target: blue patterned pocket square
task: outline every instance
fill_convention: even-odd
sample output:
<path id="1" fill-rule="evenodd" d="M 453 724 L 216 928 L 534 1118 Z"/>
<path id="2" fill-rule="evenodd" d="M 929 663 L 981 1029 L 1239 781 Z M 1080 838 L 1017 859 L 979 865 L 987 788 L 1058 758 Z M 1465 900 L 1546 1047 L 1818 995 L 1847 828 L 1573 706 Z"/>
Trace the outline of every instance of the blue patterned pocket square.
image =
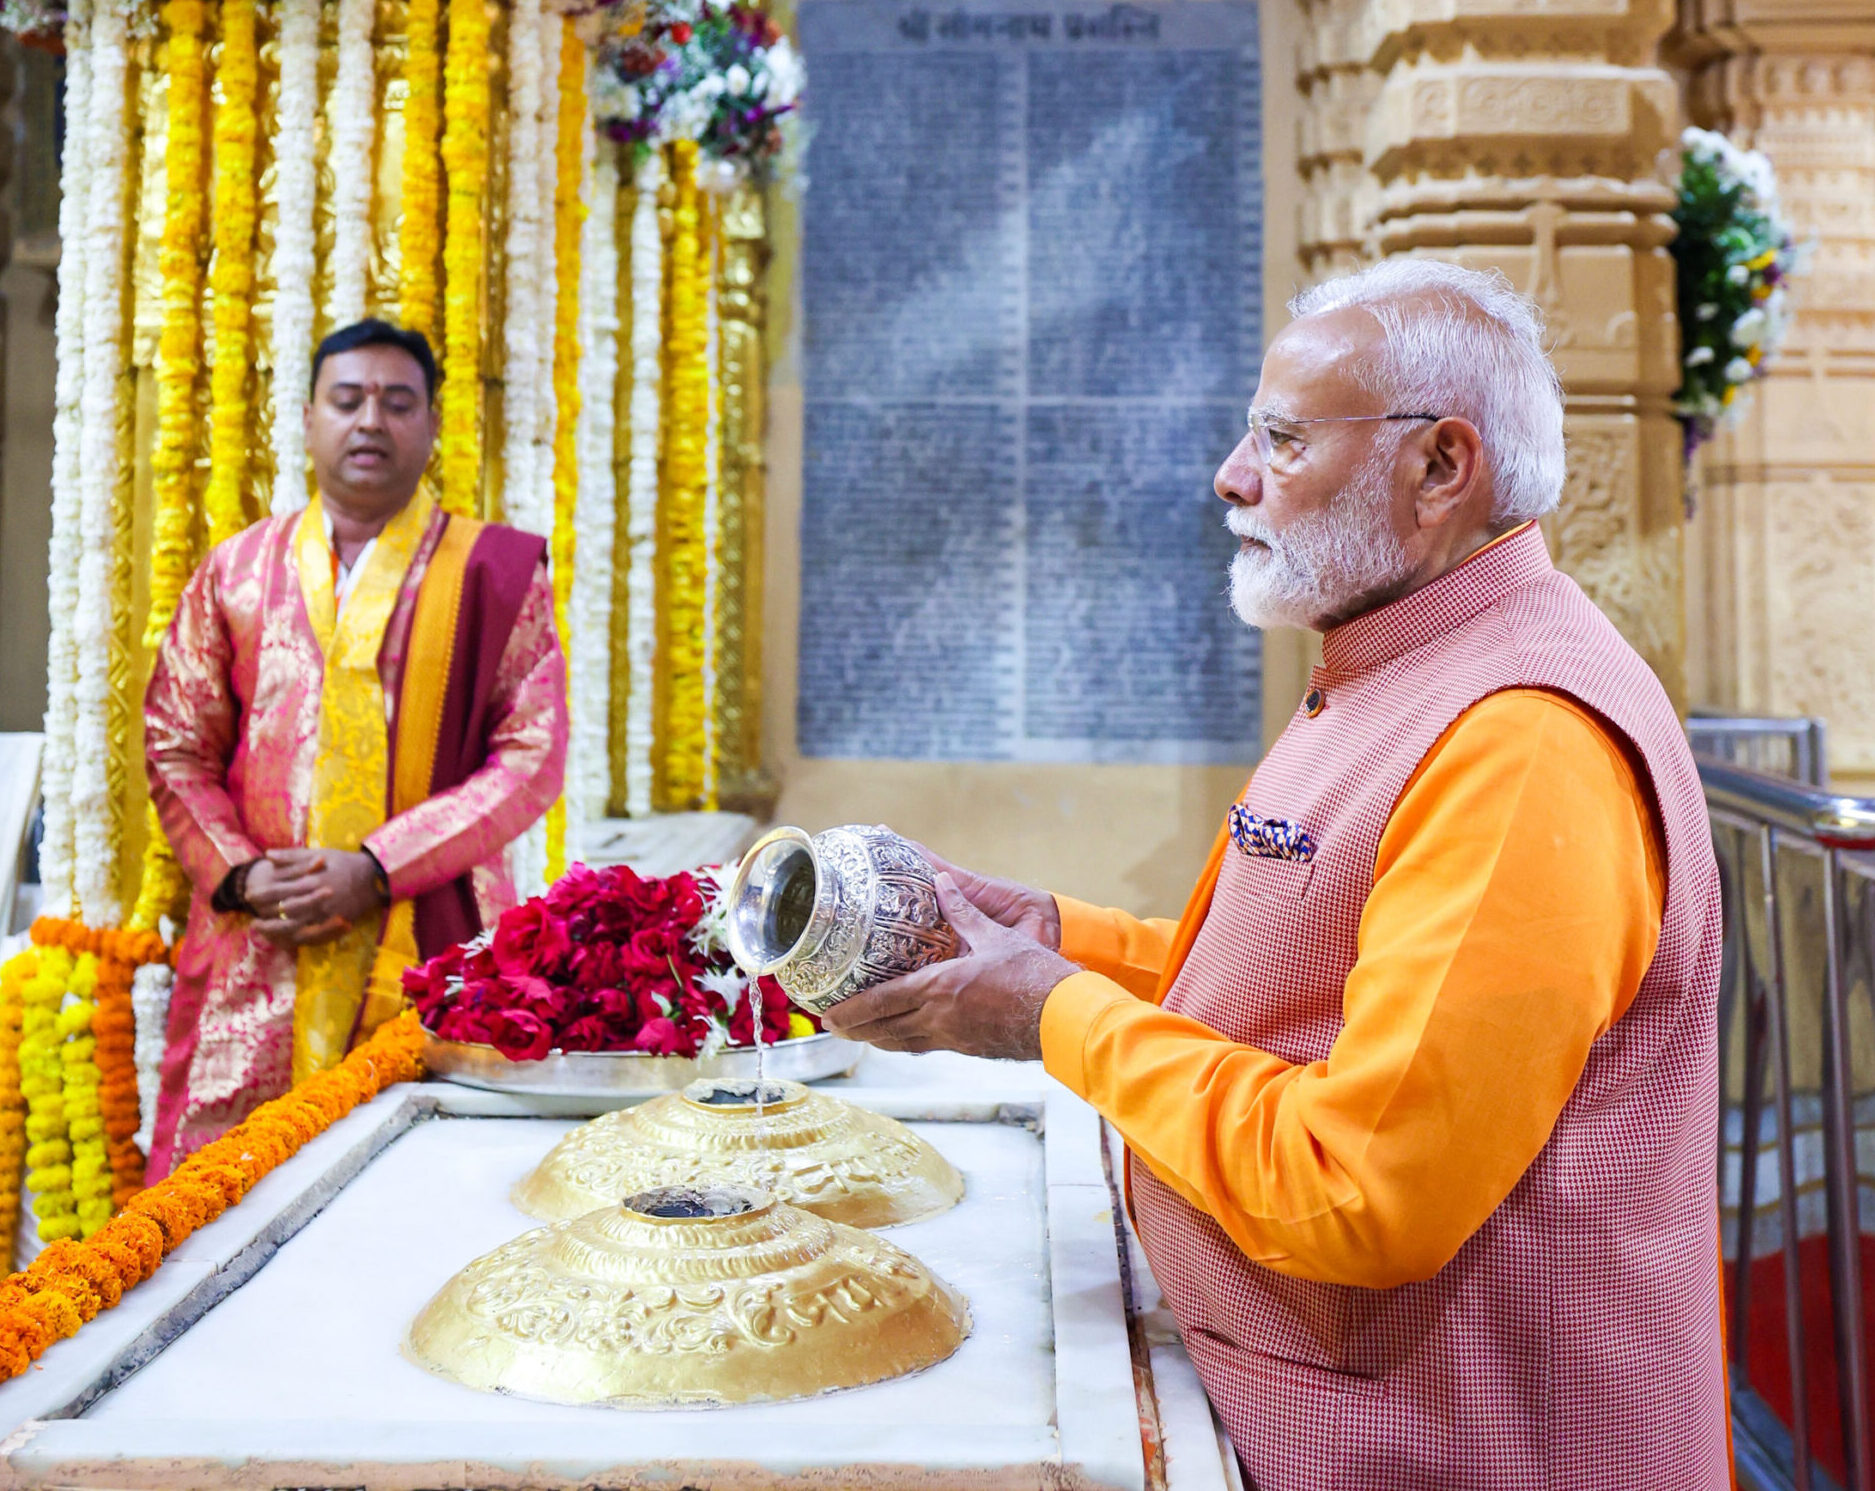
<path id="1" fill-rule="evenodd" d="M 1228 818 L 1229 833 L 1238 850 L 1247 856 L 1272 858 L 1298 862 L 1311 861 L 1316 849 L 1315 840 L 1298 824 L 1291 820 L 1266 818 L 1251 812 L 1240 802 L 1231 807 Z"/>

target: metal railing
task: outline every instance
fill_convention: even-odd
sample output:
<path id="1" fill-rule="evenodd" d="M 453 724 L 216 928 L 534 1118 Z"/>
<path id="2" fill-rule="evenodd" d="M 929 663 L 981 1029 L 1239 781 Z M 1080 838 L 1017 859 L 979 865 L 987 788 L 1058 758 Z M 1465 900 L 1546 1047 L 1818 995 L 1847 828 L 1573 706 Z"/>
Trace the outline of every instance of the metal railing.
<path id="1" fill-rule="evenodd" d="M 1828 785 L 1825 721 L 1812 717 L 1745 717 L 1695 709 L 1686 722 L 1686 732 L 1696 753 L 1760 772 L 1787 776 L 1820 789 Z"/>
<path id="2" fill-rule="evenodd" d="M 1857 1491 L 1875 1491 L 1863 1237 L 1875 1242 L 1875 804 L 1702 756 L 1699 762 L 1724 887 L 1725 941 L 1718 1031 L 1723 1110 L 1719 1154 L 1735 1443 L 1741 1486 L 1820 1491 L 1840 1483 Z"/>

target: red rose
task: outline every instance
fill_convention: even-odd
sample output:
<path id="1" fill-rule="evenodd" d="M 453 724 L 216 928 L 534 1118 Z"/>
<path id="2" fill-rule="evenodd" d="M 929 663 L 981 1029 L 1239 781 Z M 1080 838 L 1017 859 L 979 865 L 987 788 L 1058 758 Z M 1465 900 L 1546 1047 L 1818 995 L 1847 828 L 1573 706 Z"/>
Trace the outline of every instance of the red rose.
<path id="1" fill-rule="evenodd" d="M 689 1044 L 672 1020 L 662 1017 L 646 1022 L 632 1042 L 633 1049 L 658 1055 L 693 1054 L 694 1046 L 687 1052 L 685 1048 Z"/>
<path id="2" fill-rule="evenodd" d="M 541 900 L 532 899 L 503 912 L 498 920 L 490 950 L 496 970 L 506 979 L 528 974 L 551 979 L 559 972 L 571 945 L 562 919 L 551 913 Z"/>
<path id="3" fill-rule="evenodd" d="M 538 1016 L 521 1009 L 508 1009 L 495 1012 L 488 1019 L 489 1041 L 505 1056 L 514 1061 L 537 1060 L 546 1056 L 551 1049 L 552 1037 L 548 1023 Z"/>
<path id="4" fill-rule="evenodd" d="M 673 40 L 680 45 L 688 43 L 694 34 L 693 29 L 688 23 L 679 22 L 670 27 L 670 34 Z"/>
<path id="5" fill-rule="evenodd" d="M 618 1049 L 620 1045 L 607 1021 L 599 1014 L 588 1014 L 569 1022 L 561 1032 L 560 1043 L 563 1050 L 592 1052 Z"/>
<path id="6" fill-rule="evenodd" d="M 492 1038 L 487 1019 L 482 1013 L 458 1007 L 443 1012 L 434 1028 L 436 1034 L 442 1039 L 480 1044 L 492 1044 Z"/>
<path id="7" fill-rule="evenodd" d="M 624 959 L 618 946 L 611 941 L 595 940 L 575 947 L 569 956 L 568 967 L 571 981 L 581 989 L 594 990 L 617 985 L 624 973 Z"/>
<path id="8" fill-rule="evenodd" d="M 563 918 L 588 907 L 604 894 L 607 883 L 603 873 L 591 869 L 582 863 L 576 863 L 547 891 L 544 899 L 547 909 Z"/>

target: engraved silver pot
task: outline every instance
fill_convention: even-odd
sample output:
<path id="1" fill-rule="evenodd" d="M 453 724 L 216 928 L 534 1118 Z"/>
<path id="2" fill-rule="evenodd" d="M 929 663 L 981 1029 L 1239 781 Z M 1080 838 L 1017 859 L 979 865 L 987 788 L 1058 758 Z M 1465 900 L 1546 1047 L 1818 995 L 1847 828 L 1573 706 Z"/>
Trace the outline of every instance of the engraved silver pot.
<path id="1" fill-rule="evenodd" d="M 812 835 L 792 826 L 774 829 L 757 841 L 744 856 L 728 891 L 727 940 L 737 964 L 750 976 L 773 975 L 794 1002 L 817 1015 L 856 992 L 958 953 L 960 941 L 940 911 L 931 868 L 914 846 L 882 826 L 847 825 Z"/>

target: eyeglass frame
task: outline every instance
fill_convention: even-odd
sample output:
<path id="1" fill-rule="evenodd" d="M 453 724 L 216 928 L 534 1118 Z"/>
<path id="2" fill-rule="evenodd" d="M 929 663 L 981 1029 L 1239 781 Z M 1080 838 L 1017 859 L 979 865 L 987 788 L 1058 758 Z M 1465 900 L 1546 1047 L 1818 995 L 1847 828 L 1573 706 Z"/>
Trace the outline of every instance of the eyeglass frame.
<path id="1" fill-rule="evenodd" d="M 1444 417 L 1428 413 L 1395 413 L 1361 416 L 1328 416 L 1300 418 L 1283 415 L 1271 415 L 1251 405 L 1246 414 L 1246 423 L 1264 470 L 1271 469 L 1273 450 L 1270 434 L 1269 421 L 1274 418 L 1288 425 L 1304 426 L 1320 423 L 1418 421 L 1437 423 Z"/>

